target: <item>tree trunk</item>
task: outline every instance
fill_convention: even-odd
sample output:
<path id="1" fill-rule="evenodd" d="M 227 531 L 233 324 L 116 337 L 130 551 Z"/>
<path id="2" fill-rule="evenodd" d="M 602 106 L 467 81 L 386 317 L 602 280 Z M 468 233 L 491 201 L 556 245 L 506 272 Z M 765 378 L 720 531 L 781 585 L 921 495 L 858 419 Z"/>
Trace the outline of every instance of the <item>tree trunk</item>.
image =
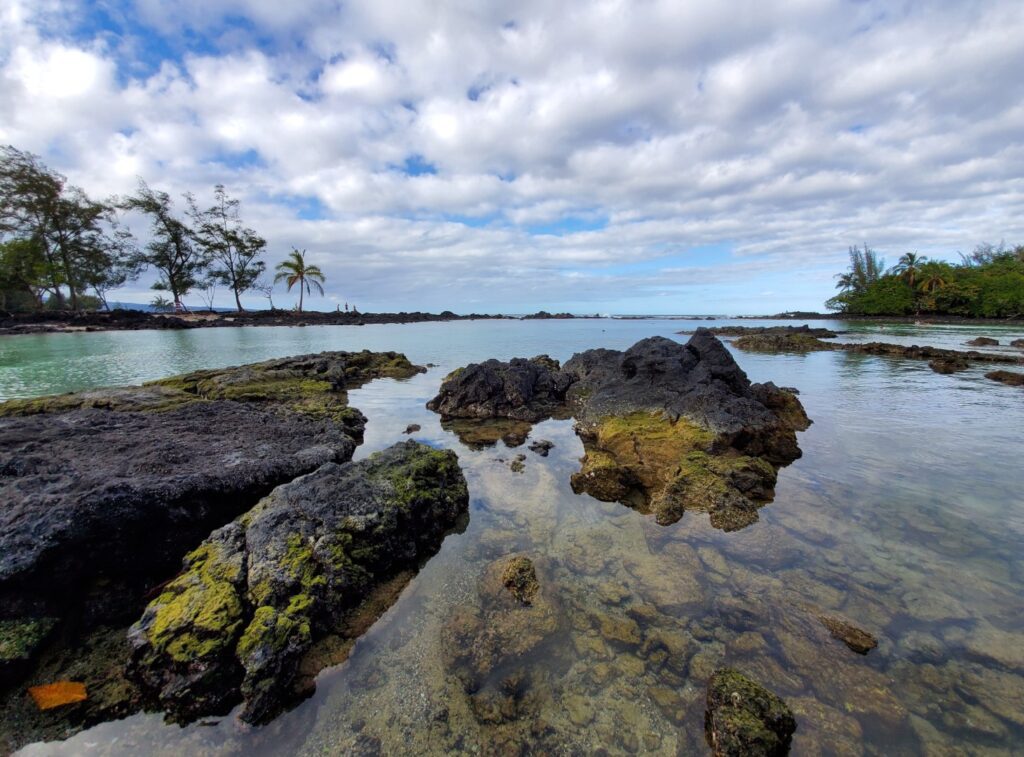
<path id="1" fill-rule="evenodd" d="M 244 309 L 240 301 L 239 290 L 238 292 L 237 288 L 233 290 L 236 302 L 238 312 L 244 312 Z M 211 312 L 212 310 L 212 304 L 211 306 Z"/>
<path id="2" fill-rule="evenodd" d="M 299 309 L 298 311 L 301 315 L 303 308 L 304 281 L 300 279 L 300 294 Z"/>

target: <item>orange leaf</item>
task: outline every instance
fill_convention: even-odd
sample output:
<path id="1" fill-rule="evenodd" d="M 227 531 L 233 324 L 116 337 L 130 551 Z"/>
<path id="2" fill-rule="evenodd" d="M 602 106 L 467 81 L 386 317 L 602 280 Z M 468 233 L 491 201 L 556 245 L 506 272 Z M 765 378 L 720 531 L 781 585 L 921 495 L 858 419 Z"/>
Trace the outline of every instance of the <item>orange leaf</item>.
<path id="1" fill-rule="evenodd" d="M 30 687 L 28 692 L 40 710 L 46 710 L 86 700 L 87 696 L 85 684 L 79 682 L 61 681 L 54 683 Z"/>

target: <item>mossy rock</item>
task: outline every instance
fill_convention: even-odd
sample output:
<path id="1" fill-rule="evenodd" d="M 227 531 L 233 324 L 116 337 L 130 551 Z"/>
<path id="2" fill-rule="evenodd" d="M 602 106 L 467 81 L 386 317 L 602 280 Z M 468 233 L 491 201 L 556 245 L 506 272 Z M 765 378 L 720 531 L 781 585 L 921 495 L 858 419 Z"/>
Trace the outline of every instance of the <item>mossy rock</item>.
<path id="1" fill-rule="evenodd" d="M 66 413 L 75 410 L 88 408 L 124 412 L 160 412 L 180 407 L 197 401 L 196 397 L 171 386 L 146 386 L 141 387 L 104 388 L 52 396 L 10 400 L 0 404 L 0 417 Z"/>
<path id="2" fill-rule="evenodd" d="M 0 620 L 0 689 L 12 685 L 24 676 L 30 668 L 33 661 L 39 654 L 58 624 L 58 619 L 47 617 L 23 617 L 23 618 Z"/>
<path id="3" fill-rule="evenodd" d="M 198 371 L 152 382 L 146 385 L 169 387 L 206 400 L 218 399 L 279 405 L 289 411 L 317 418 L 326 418 L 360 430 L 366 419 L 357 411 L 348 407 L 347 391 L 375 378 L 408 378 L 426 370 L 411 363 L 403 354 L 394 352 L 364 352 L 332 352 L 278 359 L 236 367 Z"/>
<path id="4" fill-rule="evenodd" d="M 507 562 L 502 575 L 502 581 L 504 585 L 518 601 L 524 604 L 529 604 L 537 592 L 539 585 L 533 563 L 524 556 L 517 556 L 512 558 Z"/>
<path id="5" fill-rule="evenodd" d="M 296 687 L 303 658 L 317 640 L 335 631 L 334 624 L 380 584 L 413 567 L 438 548 L 444 536 L 468 510 L 468 492 L 456 455 L 408 440 L 356 463 L 326 464 L 314 472 L 278 487 L 247 513 L 215 533 L 186 559 L 185 572 L 167 586 L 132 630 L 136 677 L 175 718 L 189 719 L 205 713 L 210 704 L 244 702 L 241 718 L 258 724 L 274 716 L 302 690 Z"/>
<path id="6" fill-rule="evenodd" d="M 47 639 L 57 624 L 57 619 L 46 617 L 40 618 L 22 618 L 6 620 L 0 620 L 0 665 L 20 661 L 26 661 L 33 656 Z"/>
<path id="7" fill-rule="evenodd" d="M 782 699 L 759 684 L 733 669 L 720 669 L 714 673 L 708 683 L 705 719 L 705 730 L 708 743 L 716 757 L 779 757 L 788 754 L 796 724 L 792 711 Z"/>
<path id="8" fill-rule="evenodd" d="M 721 449 L 714 433 L 687 419 L 669 420 L 658 413 L 641 413 L 606 418 L 580 430 L 586 452 L 579 472 L 572 475 L 571 484 L 577 493 L 586 493 L 604 501 L 618 501 L 646 512 L 653 512 L 661 525 L 675 523 L 688 510 L 712 513 L 713 526 L 733 531 L 757 520 L 756 509 L 771 499 L 777 475 L 775 468 L 764 459 L 741 454 L 728 448 Z"/>
<path id="9" fill-rule="evenodd" d="M 133 650 L 128 673 L 161 705 L 174 704 L 167 709 L 169 720 L 187 721 L 204 714 L 217 714 L 229 709 L 235 698 L 232 690 L 242 678 L 242 671 L 235 658 L 235 647 L 246 623 L 244 530 L 235 522 L 216 531 L 184 560 L 184 569 L 146 609 L 142 617 L 128 632 Z M 182 680 L 188 680 L 188 695 L 181 696 Z"/>

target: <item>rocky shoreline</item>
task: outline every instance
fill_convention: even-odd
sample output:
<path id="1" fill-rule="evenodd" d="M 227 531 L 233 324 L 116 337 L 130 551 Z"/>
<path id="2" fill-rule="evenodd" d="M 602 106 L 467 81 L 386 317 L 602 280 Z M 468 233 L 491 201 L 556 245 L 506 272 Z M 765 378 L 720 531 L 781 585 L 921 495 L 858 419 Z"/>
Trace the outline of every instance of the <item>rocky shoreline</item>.
<path id="1" fill-rule="evenodd" d="M 929 367 L 937 373 L 948 374 L 967 369 L 971 363 L 1014 365 L 1024 365 L 1024 355 L 1013 355 L 973 350 L 964 351 L 917 345 L 907 346 L 883 342 L 851 343 L 827 342 L 805 331 L 795 330 L 753 329 L 733 341 L 735 347 L 744 351 L 767 353 L 805 353 L 823 351 L 843 352 L 929 361 Z M 986 377 L 1003 383 L 1020 385 L 1024 380 L 1020 375 L 1005 371 L 991 371 Z M 981 338 L 973 340 L 973 344 L 986 345 L 999 344 L 995 339 Z M 1020 340 L 1016 340 L 1011 346 L 1021 350 Z"/>
<path id="2" fill-rule="evenodd" d="M 363 313 L 352 311 L 308 311 L 300 313 L 286 310 L 255 310 L 240 312 L 215 312 L 201 311 L 185 314 L 166 314 L 124 309 L 115 309 L 111 311 L 10 313 L 0 310 L 0 336 L 37 333 L 155 330 L 180 330 L 200 328 L 273 326 L 304 327 L 308 326 L 341 325 L 359 326 L 381 324 L 401 324 L 474 320 L 558 320 L 600 317 L 595 315 L 584 316 L 567 313 L 551 313 L 544 311 L 522 316 L 474 313 L 462 315 L 447 310 L 440 313 L 414 312 L 382 313 Z"/>
<path id="3" fill-rule="evenodd" d="M 863 315 L 834 313 L 823 313 L 811 311 L 793 311 L 793 312 L 753 316 L 735 316 L 742 320 L 812 320 L 855 321 L 885 323 L 899 323 L 933 325 L 991 325 L 1024 326 L 1024 317 L 1008 318 L 978 318 L 950 315 Z"/>
<path id="4" fill-rule="evenodd" d="M 466 516 L 468 496 L 456 455 L 407 440 L 356 464 L 348 462 L 362 438 L 366 418 L 348 403 L 347 391 L 377 377 L 410 377 L 424 370 L 399 353 L 324 353 L 188 374 L 138 386 L 0 403 L 0 746 L 5 752 L 35 739 L 62 735 L 154 705 L 179 722 L 222 712 L 244 699 L 243 719 L 262 722 L 310 690 L 317 668 L 340 661 L 323 642 L 343 630 L 365 600 L 381 603 L 376 590 L 418 566 Z M 87 693 L 80 699 L 58 700 L 55 710 L 34 707 L 22 687 L 53 687 L 55 681 L 81 681 Z"/>
<path id="5" fill-rule="evenodd" d="M 0 335 L 35 333 L 193 329 L 222 327 L 348 325 L 394 324 L 487 319 L 507 319 L 511 316 L 480 314 L 458 315 L 450 311 L 435 314 L 420 312 L 383 313 L 331 312 L 309 311 L 303 313 L 281 310 L 259 310 L 217 313 L 199 312 L 191 314 L 163 314 L 132 310 L 116 309 L 111 311 L 7 313 L 0 311 Z M 532 317 L 557 317 L 540 315 Z"/>

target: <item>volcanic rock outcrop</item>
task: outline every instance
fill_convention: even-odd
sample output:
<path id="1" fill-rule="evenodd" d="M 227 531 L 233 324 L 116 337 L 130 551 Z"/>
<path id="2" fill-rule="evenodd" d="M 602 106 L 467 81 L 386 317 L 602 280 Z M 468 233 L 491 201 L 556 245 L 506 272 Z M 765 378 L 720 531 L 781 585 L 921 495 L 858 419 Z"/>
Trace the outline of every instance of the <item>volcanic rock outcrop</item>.
<path id="1" fill-rule="evenodd" d="M 544 354 L 530 359 L 514 358 L 506 363 L 494 359 L 457 369 L 445 379 L 437 396 L 426 404 L 428 408 L 437 412 L 445 419 L 460 418 L 505 418 L 522 421 L 536 422 L 551 416 L 564 403 L 566 391 L 571 381 L 569 375 L 559 372 L 559 363 Z"/>
<path id="2" fill-rule="evenodd" d="M 550 358 L 477 364 L 452 372 L 428 407 L 447 417 L 511 417 L 537 421 L 559 412 L 572 412 L 586 451 L 581 470 L 572 477 L 573 489 L 606 501 L 619 501 L 645 511 L 653 511 L 661 524 L 676 522 L 687 509 L 710 511 L 713 525 L 730 531 L 757 520 L 756 509 L 772 498 L 777 468 L 800 457 L 795 433 L 810 425 L 797 396 L 770 383 L 752 384 L 718 339 L 705 329 L 699 329 L 685 345 L 659 336 L 642 340 L 624 352 L 599 348 L 574 355 L 562 368 Z"/>
<path id="3" fill-rule="evenodd" d="M 217 530 L 184 560 L 184 572 L 165 587 L 128 634 L 132 649 L 131 675 L 172 718 L 188 720 L 203 714 L 225 711 L 241 699 L 245 702 L 241 717 L 248 722 L 264 722 L 301 692 L 294 689 L 299 662 L 318 636 L 328 633 L 339 614 L 354 605 L 376 585 L 434 552 L 468 507 L 467 487 L 454 452 L 435 450 L 410 439 L 356 463 L 326 464 L 312 473 L 280 486 L 239 519 Z"/>
<path id="4" fill-rule="evenodd" d="M 123 629 L 137 619 L 149 601 L 181 564 L 182 556 L 216 529 L 248 510 L 278 486 L 326 465 L 348 461 L 361 440 L 366 418 L 348 403 L 347 390 L 378 377 L 407 377 L 423 371 L 398 353 L 323 353 L 184 375 L 143 385 L 0 403 L 0 697 L 9 704 L 7 687 L 36 675 L 36 663 L 43 655 L 47 676 L 64 675 L 61 660 L 93 672 L 122 670 L 127 654 Z M 89 679 L 90 691 L 111 690 L 73 707 L 77 728 L 113 713 L 121 717 L 137 706 L 134 688 L 103 673 L 108 684 Z M 206 577 L 216 575 L 226 581 L 241 558 L 214 559 L 238 544 L 235 524 L 191 554 L 188 563 Z M 183 656 L 204 653 L 209 639 L 175 648 Z M 419 527 L 402 537 L 415 544 L 433 533 Z M 398 536 L 383 539 L 399 562 L 405 552 L 394 543 Z"/>
<path id="5" fill-rule="evenodd" d="M 361 438 L 366 418 L 348 405 L 346 389 L 380 376 L 410 376 L 421 370 L 399 354 L 362 352 L 311 355 L 213 371 L 202 371 L 137 387 L 98 390 L 0 404 L 0 619 L 61 616 L 68 605 L 78 604 L 96 580 L 128 582 L 129 596 L 142 596 L 146 581 L 178 563 L 185 545 L 197 543 L 214 528 L 232 519 L 276 486 L 331 461 L 348 461 Z M 127 604 L 120 597 L 109 607 L 92 606 L 88 611 L 100 621 Z"/>

